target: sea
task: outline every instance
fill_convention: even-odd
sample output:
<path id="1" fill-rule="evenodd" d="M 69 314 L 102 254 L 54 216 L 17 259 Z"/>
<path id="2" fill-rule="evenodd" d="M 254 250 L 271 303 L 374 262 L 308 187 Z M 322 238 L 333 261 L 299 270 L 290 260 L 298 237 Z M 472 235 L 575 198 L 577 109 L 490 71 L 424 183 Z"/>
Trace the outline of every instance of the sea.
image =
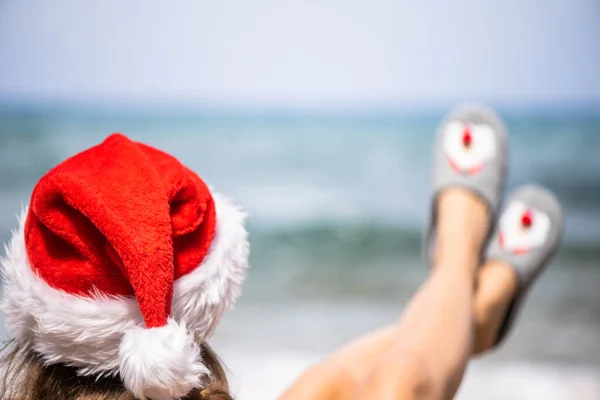
<path id="1" fill-rule="evenodd" d="M 348 341 L 398 319 L 406 302 L 426 277 L 427 269 L 421 257 L 421 239 L 430 204 L 430 154 L 435 131 L 446 109 L 401 110 L 315 111 L 208 109 L 105 109 L 100 107 L 3 105 L 0 110 L 0 239 L 5 243 L 16 224 L 16 215 L 27 201 L 37 180 L 56 163 L 102 140 L 114 131 L 172 153 L 218 191 L 234 198 L 247 212 L 251 246 L 251 264 L 245 289 L 235 309 L 225 316 L 211 343 L 226 363 L 235 394 L 242 400 L 274 400 L 310 364 L 319 361 Z M 498 110 L 510 130 L 509 191 L 524 183 L 540 183 L 555 192 L 563 205 L 566 217 L 566 235 L 560 251 L 534 288 L 510 338 L 497 351 L 471 362 L 457 400 L 599 400 L 600 392 L 600 111 L 556 107 L 549 109 Z"/>

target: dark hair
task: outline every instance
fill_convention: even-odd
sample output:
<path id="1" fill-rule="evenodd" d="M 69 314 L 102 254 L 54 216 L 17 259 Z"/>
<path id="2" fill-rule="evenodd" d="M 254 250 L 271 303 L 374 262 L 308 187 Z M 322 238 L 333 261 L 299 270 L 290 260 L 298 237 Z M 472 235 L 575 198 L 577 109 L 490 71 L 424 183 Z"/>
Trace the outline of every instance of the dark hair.
<path id="1" fill-rule="evenodd" d="M 4 346 L 0 360 L 0 399 L 5 400 L 135 400 L 134 396 L 123 385 L 119 377 L 78 376 L 76 368 L 61 364 L 45 365 L 37 354 L 30 349 L 22 346 L 14 341 L 10 341 Z M 182 399 L 188 400 L 234 400 L 230 394 L 225 370 L 219 358 L 206 342 L 200 344 L 203 361 L 211 373 L 211 381 L 203 390 L 195 389 Z"/>

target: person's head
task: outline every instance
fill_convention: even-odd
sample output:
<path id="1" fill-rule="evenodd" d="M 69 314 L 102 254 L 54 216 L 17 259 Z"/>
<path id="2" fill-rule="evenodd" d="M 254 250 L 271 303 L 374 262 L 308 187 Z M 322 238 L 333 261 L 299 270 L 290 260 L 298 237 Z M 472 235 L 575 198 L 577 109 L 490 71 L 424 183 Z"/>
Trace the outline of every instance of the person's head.
<path id="1" fill-rule="evenodd" d="M 2 360 L 5 369 L 3 391 L 19 389 L 23 399 L 112 399 L 147 398 L 157 400 L 182 398 L 217 400 L 227 395 L 227 383 L 218 359 L 206 344 L 221 317 L 239 295 L 248 261 L 248 245 L 243 213 L 227 199 L 210 190 L 198 176 L 168 154 L 118 135 L 112 135 L 103 142 L 63 162 L 42 177 L 34 189 L 29 206 L 23 213 L 2 261 L 3 295 L 0 307 L 5 315 L 8 330 L 14 340 Z M 24 378 L 28 385 L 18 384 Z"/>
<path id="2" fill-rule="evenodd" d="M 119 376 L 107 376 L 103 377 L 78 375 L 76 368 L 67 366 L 63 364 L 54 364 L 46 365 L 40 356 L 26 347 L 11 341 L 6 344 L 0 360 L 3 370 L 0 379 L 0 398 L 15 400 L 135 400 L 134 395 L 123 384 Z M 201 388 L 192 389 L 184 399 L 191 400 L 233 400 L 230 394 L 225 370 L 220 360 L 207 343 L 199 343 L 203 362 L 210 372 L 210 380 Z"/>

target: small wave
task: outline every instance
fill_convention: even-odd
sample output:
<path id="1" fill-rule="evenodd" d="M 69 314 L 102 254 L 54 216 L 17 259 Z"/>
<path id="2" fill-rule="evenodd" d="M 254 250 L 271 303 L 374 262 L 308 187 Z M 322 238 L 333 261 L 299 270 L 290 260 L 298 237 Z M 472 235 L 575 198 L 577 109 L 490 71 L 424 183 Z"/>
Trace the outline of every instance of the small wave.
<path id="1" fill-rule="evenodd" d="M 331 261 L 336 258 L 354 260 L 353 264 L 380 259 L 395 260 L 420 257 L 423 235 L 421 228 L 403 228 L 391 225 L 362 223 L 363 224 L 338 223 L 327 225 L 323 224 L 283 229 L 279 228 L 249 227 L 253 254 L 257 268 L 261 268 L 260 264 L 265 260 L 269 260 L 273 253 L 285 252 L 289 257 L 304 264 L 303 259 L 309 263 L 315 259 Z M 558 255 L 559 265 L 580 266 L 591 266 L 600 259 L 600 242 L 588 242 L 566 241 L 560 248 Z M 336 262 L 328 265 L 337 265 L 340 263 Z M 351 268 L 350 264 L 345 268 Z"/>

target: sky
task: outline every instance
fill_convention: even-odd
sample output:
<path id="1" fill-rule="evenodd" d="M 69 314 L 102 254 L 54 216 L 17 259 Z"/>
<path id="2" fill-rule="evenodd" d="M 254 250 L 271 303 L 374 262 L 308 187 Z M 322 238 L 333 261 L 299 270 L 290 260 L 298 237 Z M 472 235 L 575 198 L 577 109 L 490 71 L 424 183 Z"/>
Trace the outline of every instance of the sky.
<path id="1" fill-rule="evenodd" d="M 366 106 L 416 102 L 431 103 L 469 98 L 508 103 L 600 103 L 600 0 L 514 0 L 494 1 L 468 0 L 303 0 L 202 0 L 169 2 L 150 0 L 0 0 L 0 100 L 23 102 L 129 102 L 137 104 L 191 103 L 297 107 Z"/>

